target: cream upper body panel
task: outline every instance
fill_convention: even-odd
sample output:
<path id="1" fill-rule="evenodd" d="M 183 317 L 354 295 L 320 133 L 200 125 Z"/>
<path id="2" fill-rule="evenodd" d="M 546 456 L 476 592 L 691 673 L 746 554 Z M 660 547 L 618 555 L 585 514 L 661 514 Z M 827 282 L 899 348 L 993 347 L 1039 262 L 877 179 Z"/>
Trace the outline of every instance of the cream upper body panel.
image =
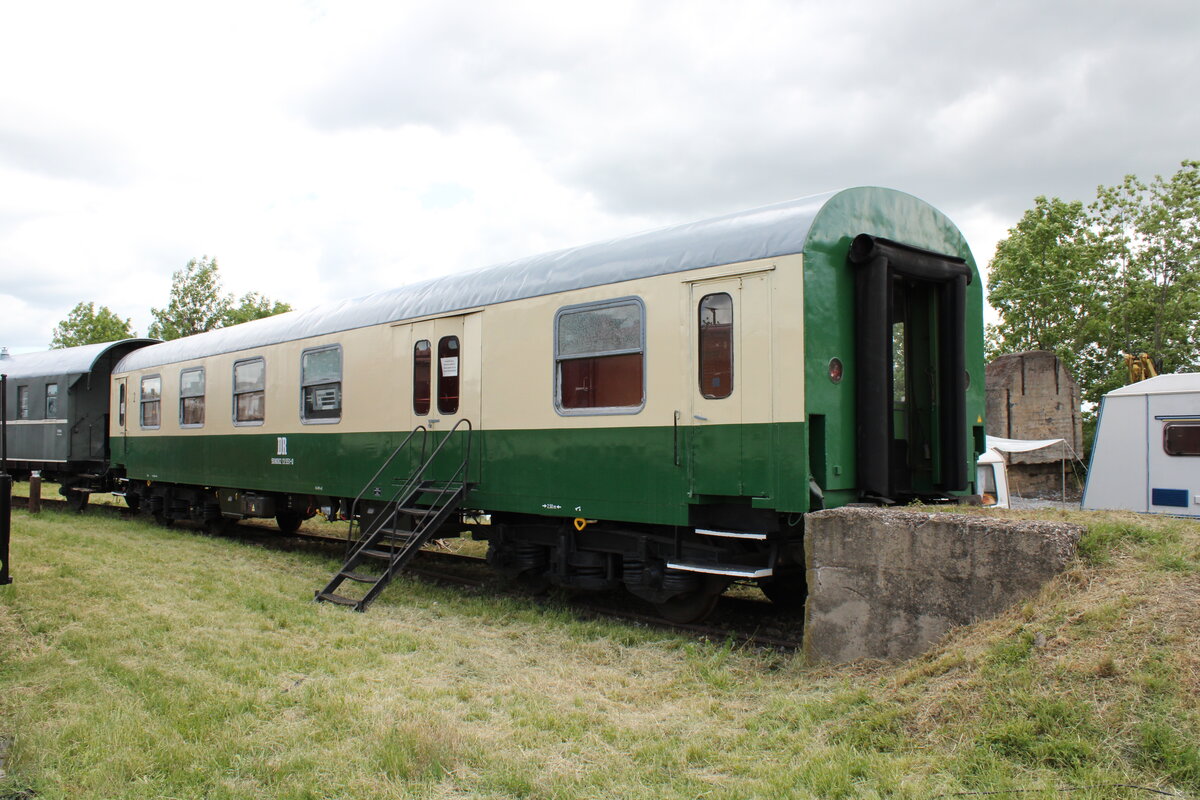
<path id="1" fill-rule="evenodd" d="M 690 400 L 697 386 L 692 287 L 707 281 L 738 282 L 742 285 L 737 374 L 768 376 L 767 381 L 734 384 L 741 397 L 739 417 L 742 423 L 803 421 L 803 258 L 798 254 L 655 276 L 523 299 L 420 319 L 392 322 L 114 374 L 113 408 L 117 408 L 118 380 L 128 380 L 125 431 L 127 436 L 294 434 L 340 434 L 407 430 L 425 417 L 441 418 L 435 407 L 428 415 L 413 414 L 413 342 L 425 320 L 462 318 L 460 377 L 461 416 L 479 415 L 471 424 L 487 430 L 599 428 L 670 426 L 690 422 Z M 621 299 L 637 298 L 644 309 L 644 405 L 638 409 L 563 414 L 556 405 L 555 319 L 563 307 Z M 337 422 L 307 423 L 301 420 L 301 362 L 303 351 L 330 345 L 341 346 L 341 416 Z M 234 423 L 233 374 L 235 362 L 262 356 L 265 363 L 265 407 L 262 423 Z M 201 427 L 180 424 L 180 372 L 197 367 L 205 369 L 205 415 Z M 156 429 L 140 425 L 139 397 L 142 378 L 161 376 L 161 421 Z M 112 415 L 112 434 L 122 434 L 118 413 Z"/>

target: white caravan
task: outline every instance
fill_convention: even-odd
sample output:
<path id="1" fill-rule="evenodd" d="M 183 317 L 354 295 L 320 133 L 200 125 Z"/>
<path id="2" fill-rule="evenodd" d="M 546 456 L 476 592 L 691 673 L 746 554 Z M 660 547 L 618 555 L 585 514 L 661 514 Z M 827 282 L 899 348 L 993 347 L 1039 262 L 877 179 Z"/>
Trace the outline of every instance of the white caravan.
<path id="1" fill-rule="evenodd" d="M 1082 505 L 1084 509 L 1128 510 L 1184 516 L 1200 516 L 1200 373 L 1162 375 L 1114 390 L 1103 397 Z"/>

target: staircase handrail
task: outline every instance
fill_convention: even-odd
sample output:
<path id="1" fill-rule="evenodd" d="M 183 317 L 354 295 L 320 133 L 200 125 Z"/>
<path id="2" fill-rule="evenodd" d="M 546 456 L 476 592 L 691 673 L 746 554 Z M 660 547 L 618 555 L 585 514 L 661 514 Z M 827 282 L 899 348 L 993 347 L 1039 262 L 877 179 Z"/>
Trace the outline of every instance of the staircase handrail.
<path id="1" fill-rule="evenodd" d="M 417 469 L 413 471 L 405 482 L 387 501 L 388 512 L 380 515 L 376 524 L 380 526 L 390 524 L 394 519 L 399 509 L 409 498 L 425 479 L 425 474 L 447 443 L 452 439 L 455 432 L 464 425 L 467 429 L 465 439 L 465 453 L 462 461 L 447 483 L 451 483 L 469 467 L 473 426 L 468 418 L 463 417 L 451 428 L 429 456 Z M 448 485 L 437 489 L 437 500 L 441 500 L 448 490 Z"/>

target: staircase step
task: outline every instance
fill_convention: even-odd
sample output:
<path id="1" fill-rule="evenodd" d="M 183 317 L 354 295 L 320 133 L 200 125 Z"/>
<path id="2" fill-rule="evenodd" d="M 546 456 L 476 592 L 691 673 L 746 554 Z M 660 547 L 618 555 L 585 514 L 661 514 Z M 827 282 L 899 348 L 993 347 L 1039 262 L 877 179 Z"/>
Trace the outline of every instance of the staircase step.
<path id="1" fill-rule="evenodd" d="M 431 515 L 436 513 L 440 509 L 421 507 L 401 507 L 396 510 L 400 513 L 418 517 Z"/>
<path id="2" fill-rule="evenodd" d="M 400 550 L 381 550 L 370 548 L 365 548 L 357 551 L 357 555 L 391 560 Z"/>
<path id="3" fill-rule="evenodd" d="M 353 607 L 357 607 L 360 601 L 330 592 L 319 592 L 316 596 L 317 599 L 341 605 Z"/>
<path id="4" fill-rule="evenodd" d="M 374 575 L 344 571 L 338 573 L 342 578 L 361 583 L 368 583 L 373 584 L 379 581 L 382 575 Z"/>
<path id="5" fill-rule="evenodd" d="M 723 538 L 735 538 L 755 540 L 764 540 L 768 537 L 766 533 L 758 532 L 739 532 L 731 531 L 696 528 L 695 533 L 699 535 Z"/>
<path id="6" fill-rule="evenodd" d="M 773 569 L 768 566 L 764 566 L 748 564 L 712 564 L 700 562 L 667 562 L 667 568 L 681 571 L 720 575 L 742 578 L 759 578 L 768 577 L 773 574 Z"/>

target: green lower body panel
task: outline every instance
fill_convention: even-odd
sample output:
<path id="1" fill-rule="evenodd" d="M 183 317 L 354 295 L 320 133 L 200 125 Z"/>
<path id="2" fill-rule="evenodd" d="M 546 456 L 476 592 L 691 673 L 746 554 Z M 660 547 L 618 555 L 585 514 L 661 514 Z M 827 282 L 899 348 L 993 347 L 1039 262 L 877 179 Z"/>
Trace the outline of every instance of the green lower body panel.
<path id="1" fill-rule="evenodd" d="M 687 427 L 502 431 L 475 431 L 470 442 L 470 481 L 475 484 L 467 505 L 490 511 L 687 526 L 690 507 L 698 503 L 720 501 L 789 513 L 808 511 L 808 476 L 803 423 L 706 427 L 699 438 Z M 388 498 L 422 460 L 420 444 L 410 445 L 371 485 L 367 485 L 408 432 L 341 434 L 327 431 L 280 436 L 254 435 L 131 437 L 113 446 L 130 479 L 182 484 L 333 497 L 355 497 L 366 487 L 365 497 Z M 434 477 L 448 478 L 462 460 L 465 437 L 446 444 L 435 465 Z M 434 433 L 424 445 L 428 453 L 442 438 Z"/>

